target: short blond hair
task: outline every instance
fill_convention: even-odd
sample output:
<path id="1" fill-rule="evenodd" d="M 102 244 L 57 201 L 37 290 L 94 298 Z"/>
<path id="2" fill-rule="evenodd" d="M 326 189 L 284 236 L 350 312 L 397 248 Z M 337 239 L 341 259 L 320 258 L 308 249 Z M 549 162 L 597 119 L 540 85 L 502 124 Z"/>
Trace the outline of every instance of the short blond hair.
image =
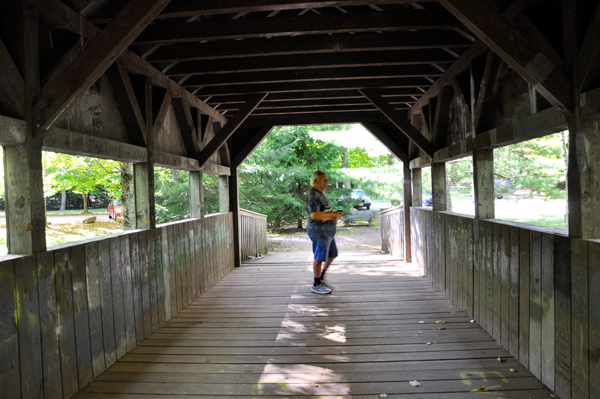
<path id="1" fill-rule="evenodd" d="M 310 179 L 310 183 L 311 187 L 315 185 L 315 182 L 319 180 L 321 177 L 326 175 L 323 171 L 319 170 L 316 170 L 312 175 Z"/>

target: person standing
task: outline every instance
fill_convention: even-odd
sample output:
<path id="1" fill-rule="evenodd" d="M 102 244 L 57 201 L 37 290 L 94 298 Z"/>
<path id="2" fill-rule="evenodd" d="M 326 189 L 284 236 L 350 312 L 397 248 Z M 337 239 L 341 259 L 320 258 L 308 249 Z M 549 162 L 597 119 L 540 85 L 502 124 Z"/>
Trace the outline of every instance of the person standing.
<path id="1" fill-rule="evenodd" d="M 332 292 L 331 288 L 326 285 L 323 280 L 324 274 L 333 261 L 338 255 L 337 249 L 334 237 L 336 232 L 337 219 L 342 216 L 343 211 L 333 210 L 333 205 L 331 201 L 323 192 L 327 187 L 327 175 L 322 171 L 318 170 L 313 173 L 310 180 L 311 187 L 306 194 L 307 226 L 307 232 L 312 242 L 314 258 L 313 264 L 314 280 L 311 290 L 311 292 L 318 294 L 328 294 Z"/>

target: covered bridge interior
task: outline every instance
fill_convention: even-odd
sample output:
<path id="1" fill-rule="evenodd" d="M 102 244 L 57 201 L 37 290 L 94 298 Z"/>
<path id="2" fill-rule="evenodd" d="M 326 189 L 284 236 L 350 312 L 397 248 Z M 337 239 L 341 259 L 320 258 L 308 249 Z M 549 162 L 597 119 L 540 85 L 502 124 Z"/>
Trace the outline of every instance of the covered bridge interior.
<path id="1" fill-rule="evenodd" d="M 600 4 L 593 0 L 442 0 L 438 1 L 376 0 L 212 0 L 3 0 L 0 4 L 0 143 L 4 148 L 8 256 L 0 260 L 0 395 L 4 398 L 71 397 L 242 261 L 237 168 L 274 126 L 361 122 L 404 163 L 404 221 L 405 251 L 433 283 L 561 398 L 600 398 L 600 131 Z M 115 237 L 46 248 L 42 161 L 44 150 L 119 160 L 134 163 L 136 230 Z M 494 148 L 569 129 L 568 231 L 560 232 L 494 220 Z M 190 171 L 190 220 L 160 226 L 155 223 L 153 170 L 156 165 Z M 476 216 L 468 217 L 447 212 L 445 161 L 473 157 Z M 220 175 L 220 213 L 206 218 L 203 209 L 203 174 Z M 432 168 L 433 210 L 422 208 L 421 168 Z M 182 264 L 188 270 L 185 279 L 176 272 Z"/>

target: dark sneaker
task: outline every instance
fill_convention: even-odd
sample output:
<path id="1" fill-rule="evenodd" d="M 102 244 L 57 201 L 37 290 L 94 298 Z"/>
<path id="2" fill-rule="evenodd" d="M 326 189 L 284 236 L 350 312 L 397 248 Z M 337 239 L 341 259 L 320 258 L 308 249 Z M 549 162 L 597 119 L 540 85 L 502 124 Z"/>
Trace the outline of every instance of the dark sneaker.
<path id="1" fill-rule="evenodd" d="M 311 291 L 312 293 L 321 294 L 329 294 L 333 291 L 329 288 L 327 288 L 322 284 L 321 284 L 317 286 L 314 285 L 312 286 Z"/>

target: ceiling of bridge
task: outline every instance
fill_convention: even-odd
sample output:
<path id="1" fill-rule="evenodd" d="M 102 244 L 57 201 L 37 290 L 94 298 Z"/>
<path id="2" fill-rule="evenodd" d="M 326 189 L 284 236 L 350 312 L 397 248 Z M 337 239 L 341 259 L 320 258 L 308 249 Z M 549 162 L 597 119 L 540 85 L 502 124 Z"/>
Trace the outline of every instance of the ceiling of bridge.
<path id="1" fill-rule="evenodd" d="M 361 93 L 360 89 L 374 89 L 397 110 L 406 111 L 475 40 L 475 36 L 436 1 L 417 2 L 382 0 L 299 1 L 287 0 L 234 1 L 218 0 L 205 1 L 173 0 L 153 22 L 137 38 L 129 48 L 218 111 L 228 116 L 233 115 L 253 93 L 270 93 L 249 118 L 258 118 L 286 116 L 301 121 L 304 115 L 351 115 L 380 114 L 379 110 Z M 120 0 L 93 1 L 97 8 L 79 9 L 84 16 L 101 28 L 119 12 L 124 3 Z M 70 6 L 77 9 L 77 0 L 72 0 Z"/>

